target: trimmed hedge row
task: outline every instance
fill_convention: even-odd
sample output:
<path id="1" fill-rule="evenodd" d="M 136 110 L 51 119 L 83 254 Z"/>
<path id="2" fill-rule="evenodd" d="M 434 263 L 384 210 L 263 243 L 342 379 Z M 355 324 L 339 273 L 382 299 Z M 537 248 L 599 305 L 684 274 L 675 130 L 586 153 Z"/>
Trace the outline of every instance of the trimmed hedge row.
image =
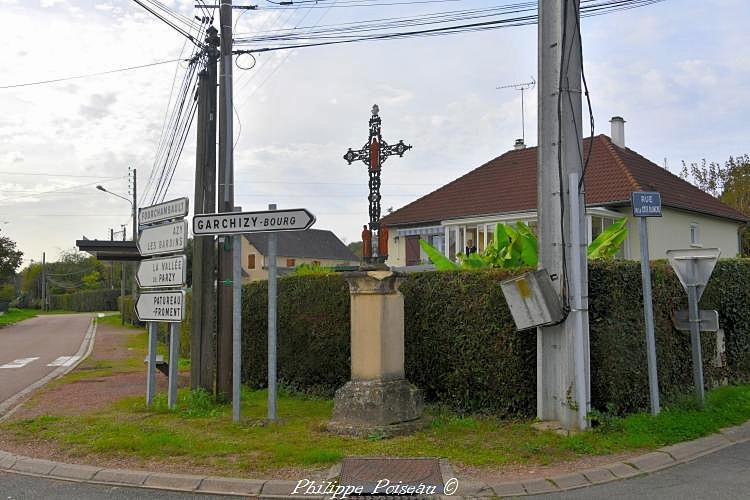
<path id="1" fill-rule="evenodd" d="M 406 377 L 423 390 L 427 401 L 440 402 L 462 412 L 490 412 L 502 415 L 532 416 L 535 412 L 536 386 L 536 335 L 534 331 L 516 332 L 498 283 L 509 274 L 504 271 L 419 272 L 407 276 L 400 288 L 405 300 Z M 591 261 L 589 273 L 592 401 L 595 408 L 625 412 L 648 408 L 646 355 L 639 262 L 628 261 Z M 288 277 L 279 280 L 278 321 L 278 378 L 295 389 L 330 395 L 349 378 L 349 299 L 347 286 L 341 275 Z M 726 341 L 725 366 L 714 367 L 716 335 L 702 333 L 705 380 L 709 383 L 725 380 L 750 381 L 750 287 L 750 259 L 734 259 L 719 262 L 701 302 L 701 308 L 718 310 Z M 673 310 L 688 307 L 685 293 L 667 262 L 652 263 L 653 296 L 660 386 L 665 396 L 692 391 L 692 367 L 689 333 L 674 330 L 669 316 Z M 267 283 L 259 282 L 243 287 L 243 380 L 255 388 L 266 385 Z"/>
<path id="2" fill-rule="evenodd" d="M 86 312 L 99 311 L 108 311 L 117 310 L 118 306 L 119 290 L 93 290 L 81 291 L 69 294 L 58 294 L 50 295 L 50 308 L 54 310 L 58 309 L 62 310 Z"/>

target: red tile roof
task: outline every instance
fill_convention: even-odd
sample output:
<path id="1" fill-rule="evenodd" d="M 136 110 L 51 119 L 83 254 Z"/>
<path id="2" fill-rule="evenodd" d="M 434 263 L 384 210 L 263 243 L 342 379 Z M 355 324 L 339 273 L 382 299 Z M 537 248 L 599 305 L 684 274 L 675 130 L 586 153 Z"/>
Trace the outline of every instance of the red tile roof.
<path id="1" fill-rule="evenodd" d="M 432 223 L 442 220 L 514 212 L 535 211 L 537 206 L 537 147 L 518 150 L 511 150 L 444 186 L 384 217 L 382 223 L 392 226 Z M 630 206 L 630 194 L 634 191 L 657 191 L 661 193 L 663 206 L 692 211 L 747 223 L 748 217 L 631 150 L 616 146 L 606 134 L 593 137 L 593 149 L 585 177 L 586 202 L 588 206 Z M 584 139 L 584 148 L 587 152 L 591 139 Z"/>

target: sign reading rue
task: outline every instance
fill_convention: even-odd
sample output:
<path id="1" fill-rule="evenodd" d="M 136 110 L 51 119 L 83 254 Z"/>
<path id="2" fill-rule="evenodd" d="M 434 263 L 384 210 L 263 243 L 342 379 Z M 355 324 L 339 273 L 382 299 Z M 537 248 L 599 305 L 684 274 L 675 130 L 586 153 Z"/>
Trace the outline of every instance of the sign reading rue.
<path id="1" fill-rule="evenodd" d="M 633 210 L 633 216 L 638 217 L 662 217 L 661 200 L 661 196 L 659 192 L 631 192 L 631 198 Z"/>

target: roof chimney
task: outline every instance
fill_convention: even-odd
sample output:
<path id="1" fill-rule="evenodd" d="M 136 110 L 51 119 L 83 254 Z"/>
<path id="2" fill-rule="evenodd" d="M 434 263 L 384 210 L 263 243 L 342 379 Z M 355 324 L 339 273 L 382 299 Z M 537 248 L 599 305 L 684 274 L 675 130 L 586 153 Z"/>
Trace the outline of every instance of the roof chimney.
<path id="1" fill-rule="evenodd" d="M 523 139 L 516 139 L 514 146 L 514 149 L 517 150 L 525 149 L 526 146 Z"/>
<path id="2" fill-rule="evenodd" d="M 616 145 L 620 147 L 625 147 L 625 134 L 624 127 L 625 121 L 622 117 L 618 116 L 613 116 L 610 121 L 611 125 L 611 136 L 612 142 Z"/>

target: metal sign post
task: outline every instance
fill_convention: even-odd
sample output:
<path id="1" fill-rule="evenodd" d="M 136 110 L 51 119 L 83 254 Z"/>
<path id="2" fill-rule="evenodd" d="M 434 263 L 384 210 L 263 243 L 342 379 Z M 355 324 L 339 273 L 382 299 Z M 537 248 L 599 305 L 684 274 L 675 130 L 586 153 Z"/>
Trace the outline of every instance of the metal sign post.
<path id="1" fill-rule="evenodd" d="M 240 408 L 241 398 L 240 394 L 241 382 L 241 320 L 242 316 L 241 311 L 241 267 L 242 235 L 235 235 L 233 239 L 233 325 L 232 352 L 233 369 L 232 374 L 232 388 L 233 396 L 232 400 L 233 412 L 233 422 L 240 422 Z M 235 210 L 241 210 L 235 206 Z"/>
<path id="2" fill-rule="evenodd" d="M 698 304 L 720 254 L 719 248 L 699 249 L 668 250 L 666 254 L 681 283 L 688 293 L 688 318 L 690 325 L 693 374 L 696 396 L 702 404 L 704 400 L 704 387 L 700 331 L 702 322 Z"/>
<path id="3" fill-rule="evenodd" d="M 267 335 L 268 347 L 268 399 L 267 418 L 272 421 L 276 420 L 277 416 L 276 408 L 277 398 L 277 297 L 277 239 L 275 233 L 270 233 L 268 241 L 268 255 L 269 261 L 267 266 L 268 270 L 268 331 Z M 269 204 L 269 210 L 274 211 L 276 208 L 276 204 Z"/>
<path id="4" fill-rule="evenodd" d="M 276 210 L 276 205 L 271 204 L 268 211 L 196 214 L 193 219 L 193 232 L 194 236 L 239 235 L 260 232 L 269 232 L 267 257 L 269 301 L 268 306 L 268 420 L 276 420 L 276 349 L 277 339 L 276 330 L 277 304 L 276 233 L 282 231 L 308 230 L 315 222 L 315 216 L 305 209 Z M 235 258 L 233 271 L 234 295 L 233 367 L 233 419 L 238 422 L 240 418 L 241 330 L 241 258 L 242 238 L 235 238 L 234 243 Z"/>
<path id="5" fill-rule="evenodd" d="M 179 356 L 179 324 L 185 317 L 185 290 L 173 288 L 185 286 L 186 278 L 186 255 L 172 255 L 171 256 L 151 259 L 140 262 L 135 278 L 141 288 L 152 288 L 166 287 L 166 290 L 152 290 L 141 293 L 136 301 L 135 310 L 139 320 L 148 322 L 149 344 L 147 363 L 147 406 L 151 407 L 156 389 L 156 354 L 158 322 L 166 322 L 170 324 L 169 329 L 170 335 L 168 380 L 168 405 L 171 410 L 176 405 Z M 138 214 L 140 229 L 137 241 L 138 250 L 142 256 L 163 255 L 173 254 L 184 250 L 187 245 L 187 222 L 183 219 L 188 213 L 188 198 L 179 198 L 148 207 L 141 208 Z"/>
<path id="6" fill-rule="evenodd" d="M 634 216 L 639 218 L 639 228 L 641 259 L 641 268 L 643 295 L 644 315 L 646 330 L 647 357 L 651 410 L 651 415 L 657 415 L 660 411 L 660 406 L 654 328 L 652 289 L 649 262 L 647 217 L 661 217 L 661 197 L 659 192 L 632 192 L 631 197 Z"/>

